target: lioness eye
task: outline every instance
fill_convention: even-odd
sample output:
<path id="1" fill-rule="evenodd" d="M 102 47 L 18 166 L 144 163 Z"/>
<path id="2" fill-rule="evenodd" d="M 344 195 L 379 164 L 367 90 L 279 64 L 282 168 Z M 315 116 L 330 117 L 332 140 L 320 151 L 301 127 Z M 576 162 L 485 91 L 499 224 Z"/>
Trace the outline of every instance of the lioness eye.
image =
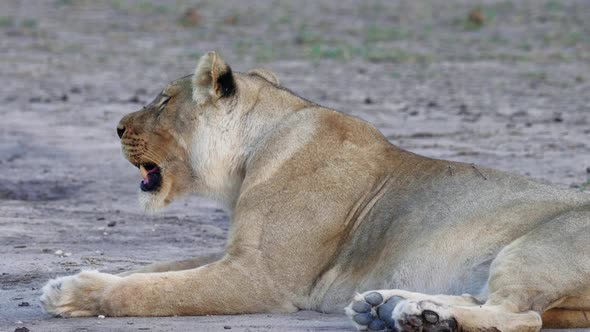
<path id="1" fill-rule="evenodd" d="M 169 96 L 164 96 L 166 95 L 162 96 L 162 98 L 159 103 L 159 108 L 160 110 L 164 108 L 167 104 L 171 97 Z"/>

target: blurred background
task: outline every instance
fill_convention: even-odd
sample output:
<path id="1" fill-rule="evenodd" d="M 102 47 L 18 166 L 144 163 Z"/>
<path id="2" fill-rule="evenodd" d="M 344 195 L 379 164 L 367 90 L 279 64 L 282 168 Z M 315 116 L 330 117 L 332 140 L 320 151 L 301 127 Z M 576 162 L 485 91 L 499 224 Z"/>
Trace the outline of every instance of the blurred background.
<path id="1" fill-rule="evenodd" d="M 7 311 L 4 322 L 43 319 L 36 298 L 38 289 L 49 277 L 73 273 L 85 267 L 115 272 L 156 260 L 179 258 L 222 249 L 229 225 L 225 213 L 212 203 L 193 198 L 174 203 L 163 215 L 147 216 L 137 207 L 136 196 L 140 179 L 137 170 L 122 158 L 115 127 L 121 117 L 151 101 L 167 82 L 193 72 L 200 54 L 217 49 L 234 70 L 245 71 L 259 66 L 275 70 L 284 85 L 304 97 L 328 107 L 363 118 L 378 127 L 394 144 L 427 156 L 470 162 L 525 175 L 575 190 L 590 190 L 590 1 L 527 0 L 365 1 L 340 0 L 289 1 L 273 0 L 237 1 L 141 0 L 0 0 L 0 273 L 0 283 L 10 296 L 0 301 Z"/>

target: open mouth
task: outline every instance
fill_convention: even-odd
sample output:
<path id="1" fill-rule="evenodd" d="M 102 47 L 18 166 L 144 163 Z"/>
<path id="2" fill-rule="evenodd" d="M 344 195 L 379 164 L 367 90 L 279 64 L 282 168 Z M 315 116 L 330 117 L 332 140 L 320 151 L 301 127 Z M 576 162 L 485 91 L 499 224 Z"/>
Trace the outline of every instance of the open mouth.
<path id="1" fill-rule="evenodd" d="M 155 191 L 160 188 L 162 177 L 160 169 L 156 164 L 152 163 L 144 163 L 139 165 L 140 172 L 143 178 L 140 184 L 140 189 L 145 192 L 150 192 Z"/>

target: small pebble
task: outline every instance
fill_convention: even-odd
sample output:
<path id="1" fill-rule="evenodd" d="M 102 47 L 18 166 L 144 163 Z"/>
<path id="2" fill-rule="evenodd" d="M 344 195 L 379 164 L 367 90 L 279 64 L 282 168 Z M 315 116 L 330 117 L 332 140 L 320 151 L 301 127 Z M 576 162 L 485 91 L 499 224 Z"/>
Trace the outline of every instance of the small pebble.
<path id="1" fill-rule="evenodd" d="M 62 256 L 64 252 L 62 251 L 64 250 L 57 250 L 53 253 L 58 256 Z"/>
<path id="2" fill-rule="evenodd" d="M 29 332 L 30 330 L 28 328 L 24 327 L 19 327 L 15 329 L 14 332 Z"/>
<path id="3" fill-rule="evenodd" d="M 231 329 L 232 327 L 228 325 L 226 325 L 222 328 L 227 329 Z"/>
<path id="4" fill-rule="evenodd" d="M 116 225 L 116 221 L 112 221 L 108 223 L 107 226 L 110 227 L 114 227 Z"/>
<path id="5" fill-rule="evenodd" d="M 103 315 L 98 315 L 98 319 L 103 319 L 106 317 Z"/>
<path id="6" fill-rule="evenodd" d="M 31 305 L 27 302 L 21 302 L 21 303 L 17 305 L 20 307 L 27 307 Z"/>
<path id="7" fill-rule="evenodd" d="M 68 252 L 67 252 L 63 254 L 64 257 L 68 257 L 72 255 L 72 253 Z"/>

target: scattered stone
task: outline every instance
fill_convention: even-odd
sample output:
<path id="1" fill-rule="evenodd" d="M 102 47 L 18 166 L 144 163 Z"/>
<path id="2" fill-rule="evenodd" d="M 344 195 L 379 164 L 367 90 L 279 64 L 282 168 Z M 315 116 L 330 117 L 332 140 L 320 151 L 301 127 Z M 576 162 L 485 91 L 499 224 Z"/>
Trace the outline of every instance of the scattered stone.
<path id="1" fill-rule="evenodd" d="M 106 317 L 103 315 L 98 315 L 98 319 L 103 319 Z"/>
<path id="2" fill-rule="evenodd" d="M 228 325 L 226 325 L 222 327 L 225 329 L 232 329 L 232 327 Z"/>
<path id="3" fill-rule="evenodd" d="M 64 93 L 60 98 L 61 101 L 63 102 L 67 102 L 69 98 L 67 94 Z"/>
<path id="4" fill-rule="evenodd" d="M 13 247 L 17 249 L 22 249 L 28 247 L 25 245 L 17 245 Z"/>
<path id="5" fill-rule="evenodd" d="M 367 97 L 364 99 L 364 103 L 367 104 L 373 104 L 373 100 L 369 97 Z"/>
<path id="6" fill-rule="evenodd" d="M 238 16 L 236 15 L 229 15 L 224 18 L 224 23 L 230 25 L 234 25 L 238 23 Z"/>
<path id="7" fill-rule="evenodd" d="M 47 248 L 43 248 L 42 251 L 44 253 L 50 253 L 54 250 Z"/>
<path id="8" fill-rule="evenodd" d="M 115 221 L 110 221 L 107 225 L 108 227 L 112 227 L 116 226 L 117 222 Z"/>
<path id="9" fill-rule="evenodd" d="M 82 92 L 81 88 L 77 87 L 73 87 L 70 89 L 70 93 L 74 94 L 78 94 Z"/>
<path id="10" fill-rule="evenodd" d="M 461 104 L 459 107 L 459 115 L 468 115 L 469 113 L 468 108 L 466 104 Z"/>
<path id="11" fill-rule="evenodd" d="M 53 253 L 58 256 L 62 256 L 64 254 L 63 250 L 57 250 Z"/>
<path id="12" fill-rule="evenodd" d="M 438 107 L 438 103 L 434 101 L 430 101 L 429 103 L 428 101 L 427 107 L 430 108 L 434 108 Z"/>
<path id="13" fill-rule="evenodd" d="M 192 8 L 192 7 L 187 9 L 179 20 L 181 25 L 187 27 L 192 27 L 200 25 L 202 20 L 199 12 L 196 8 Z"/>
<path id="14" fill-rule="evenodd" d="M 553 120 L 554 122 L 559 123 L 563 122 L 563 119 L 562 114 L 555 114 Z"/>
<path id="15" fill-rule="evenodd" d="M 20 307 L 27 307 L 31 305 L 27 302 L 23 302 L 25 301 L 22 302 L 17 305 Z"/>
<path id="16" fill-rule="evenodd" d="M 66 252 L 62 255 L 65 257 L 69 257 L 73 254 L 70 252 Z"/>
<path id="17" fill-rule="evenodd" d="M 485 18 L 484 14 L 480 8 L 475 8 L 477 9 L 474 9 L 468 14 L 468 18 L 469 22 L 470 22 L 477 26 L 482 26 L 485 22 Z"/>
<path id="18" fill-rule="evenodd" d="M 22 297 L 16 297 L 12 298 L 12 300 L 21 300 L 24 298 Z"/>
<path id="19" fill-rule="evenodd" d="M 16 332 L 29 332 L 31 331 L 27 328 L 23 326 L 24 327 L 18 327 L 13 331 Z"/>
<path id="20" fill-rule="evenodd" d="M 586 169 L 586 173 L 589 173 L 590 175 L 590 167 L 587 167 Z"/>
<path id="21" fill-rule="evenodd" d="M 99 221 L 103 221 L 106 219 L 103 217 L 99 217 L 95 220 Z"/>

